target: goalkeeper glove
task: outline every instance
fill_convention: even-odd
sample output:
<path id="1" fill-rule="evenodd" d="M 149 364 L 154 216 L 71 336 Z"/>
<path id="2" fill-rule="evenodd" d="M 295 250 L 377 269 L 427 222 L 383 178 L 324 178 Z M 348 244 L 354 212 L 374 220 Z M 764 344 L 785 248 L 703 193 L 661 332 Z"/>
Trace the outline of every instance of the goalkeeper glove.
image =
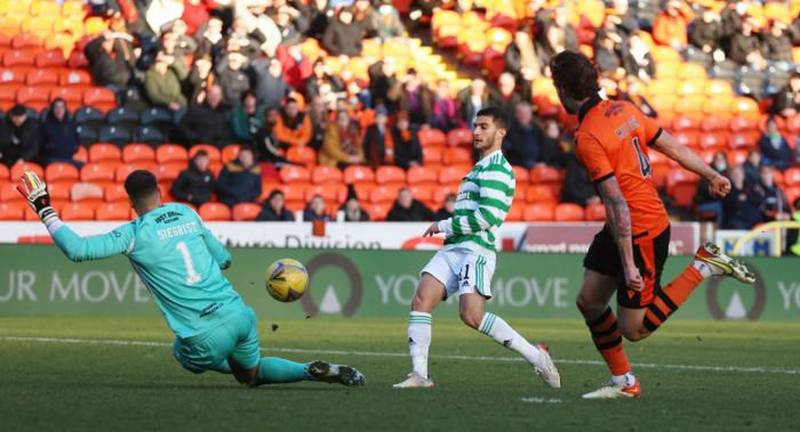
<path id="1" fill-rule="evenodd" d="M 38 215 L 42 221 L 46 224 L 58 218 L 57 214 L 51 205 L 50 197 L 45 183 L 37 176 L 35 172 L 26 169 L 20 179 L 22 186 L 17 186 L 17 190 L 24 196 L 30 206 Z"/>

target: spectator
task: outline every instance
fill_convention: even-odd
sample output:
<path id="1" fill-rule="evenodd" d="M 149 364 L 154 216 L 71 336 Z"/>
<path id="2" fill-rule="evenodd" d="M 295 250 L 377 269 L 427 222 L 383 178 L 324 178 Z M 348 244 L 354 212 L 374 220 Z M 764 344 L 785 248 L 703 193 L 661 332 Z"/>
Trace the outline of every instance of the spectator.
<path id="1" fill-rule="evenodd" d="M 533 112 L 531 104 L 527 102 L 519 102 L 516 106 L 514 111 L 515 115 L 513 124 L 509 129 L 503 141 L 503 152 L 511 165 L 524 167 L 530 169 L 538 163 L 542 162 L 541 155 L 544 138 L 542 129 L 533 121 Z"/>
<path id="2" fill-rule="evenodd" d="M 271 192 L 264 204 L 262 209 L 257 218 L 258 221 L 295 221 L 294 214 L 285 207 L 285 196 L 283 192 L 276 189 Z"/>
<path id="3" fill-rule="evenodd" d="M 321 148 L 328 122 L 328 112 L 323 99 L 318 96 L 311 99 L 309 107 L 308 114 L 312 124 L 312 138 L 309 145 L 317 151 Z"/>
<path id="4" fill-rule="evenodd" d="M 573 141 L 572 137 L 567 134 L 563 133 L 557 121 L 553 119 L 548 119 L 545 123 L 543 128 L 544 132 L 544 139 L 540 154 L 540 161 L 552 167 L 562 168 L 565 166 L 566 158 L 571 150 Z"/>
<path id="5" fill-rule="evenodd" d="M 259 131 L 263 126 L 265 118 L 265 109 L 256 105 L 256 98 L 253 92 L 249 90 L 243 93 L 242 97 L 241 104 L 234 107 L 231 113 L 231 125 L 232 137 L 235 142 L 251 147 L 255 145 Z"/>
<path id="6" fill-rule="evenodd" d="M 618 49 L 622 41 L 618 34 L 602 30 L 597 33 L 595 41 L 595 62 L 600 72 L 607 75 L 612 76 L 618 79 L 625 75 L 622 59 L 619 54 Z"/>
<path id="7" fill-rule="evenodd" d="M 722 32 L 721 46 L 724 52 L 730 52 L 731 45 L 733 36 L 741 32 L 746 17 L 748 6 L 747 2 L 735 1 L 729 0 L 726 4 L 720 15 L 721 16 Z"/>
<path id="8" fill-rule="evenodd" d="M 774 97 L 774 102 L 771 108 L 771 112 L 775 114 L 779 114 L 785 117 L 790 117 L 796 114 L 800 109 L 800 72 L 794 72 L 790 77 L 788 82 L 784 88 Z"/>
<path id="9" fill-rule="evenodd" d="M 248 29 L 247 23 L 244 19 L 238 18 L 233 20 L 229 34 L 225 37 L 225 45 L 228 51 L 237 51 L 243 54 L 247 59 L 251 61 L 260 57 L 262 53 L 261 49 L 261 45 L 264 41 L 262 36 L 255 30 L 251 32 Z"/>
<path id="10" fill-rule="evenodd" d="M 60 98 L 56 98 L 51 104 L 41 128 L 41 141 L 42 147 L 40 158 L 43 166 L 53 162 L 65 162 L 70 163 L 79 168 L 84 164 L 73 159 L 77 152 L 79 148 L 79 137 L 77 131 L 77 126 L 69 114 L 67 108 L 65 101 Z"/>
<path id="11" fill-rule="evenodd" d="M 455 100 L 451 95 L 449 81 L 442 79 L 437 82 L 433 103 L 431 126 L 437 129 L 447 132 L 459 126 L 457 105 Z"/>
<path id="12" fill-rule="evenodd" d="M 687 29 L 693 18 L 693 14 L 691 8 L 681 0 L 668 0 L 665 9 L 657 14 L 653 23 L 653 39 L 657 44 L 670 46 L 676 50 L 681 51 L 685 50 L 688 42 L 687 37 Z"/>
<path id="13" fill-rule="evenodd" d="M 196 207 L 201 205 L 210 201 L 214 187 L 214 176 L 209 167 L 209 157 L 206 151 L 202 150 L 197 152 L 191 160 L 187 169 L 181 172 L 171 187 L 171 194 L 178 201 L 190 203 Z"/>
<path id="14" fill-rule="evenodd" d="M 730 176 L 732 187 L 724 202 L 724 229 L 747 230 L 752 229 L 754 225 L 761 223 L 763 217 L 762 210 L 764 203 L 764 196 L 760 194 L 751 186 L 745 182 L 744 170 L 740 167 L 735 167 L 731 169 Z"/>
<path id="15" fill-rule="evenodd" d="M 221 49 L 224 41 L 223 28 L 223 21 L 218 17 L 211 17 L 205 24 L 201 25 L 195 34 L 196 41 L 198 46 L 197 53 L 198 56 L 207 56 L 216 57 Z"/>
<path id="16" fill-rule="evenodd" d="M 372 96 L 373 106 L 384 105 L 391 112 L 395 111 L 397 101 L 401 91 L 401 83 L 396 77 L 396 64 L 393 57 L 387 57 L 371 66 L 368 70 L 370 81 L 369 89 Z"/>
<path id="17" fill-rule="evenodd" d="M 540 77 L 542 68 L 529 32 L 531 30 L 520 30 L 515 33 L 514 42 L 508 46 L 507 50 L 504 56 L 506 68 L 507 71 L 513 74 L 518 81 L 523 82 L 531 82 Z"/>
<path id="18" fill-rule="evenodd" d="M 0 161 L 8 167 L 18 162 L 27 161 L 35 161 L 39 155 L 40 147 L 40 134 L 38 122 L 33 118 L 29 118 L 26 107 L 22 105 L 15 105 L 8 113 L 8 118 L 4 120 L 0 126 Z"/>
<path id="19" fill-rule="evenodd" d="M 320 165 L 344 167 L 351 164 L 356 164 L 363 163 L 364 159 L 361 147 L 358 142 L 359 136 L 357 125 L 354 124 L 346 111 L 338 111 L 336 115 L 336 122 L 328 126 L 323 140 L 323 144 L 319 154 L 319 161 Z"/>
<path id="20" fill-rule="evenodd" d="M 564 162 L 564 180 L 560 198 L 561 202 L 577 204 L 583 206 L 600 203 L 600 201 L 593 183 L 588 173 L 578 159 L 573 148 L 571 143 L 570 148 L 563 156 Z"/>
<path id="21" fill-rule="evenodd" d="M 344 89 L 344 83 L 337 77 L 331 74 L 330 68 L 325 63 L 321 57 L 313 65 L 311 77 L 305 82 L 305 89 L 306 97 L 310 100 L 317 96 L 319 96 L 324 99 L 330 95 L 342 92 Z"/>
<path id="22" fill-rule="evenodd" d="M 781 135 L 774 118 L 769 118 L 766 124 L 766 130 L 759 140 L 758 145 L 761 154 L 762 164 L 772 166 L 782 171 L 789 167 L 792 163 L 793 159 L 792 149 L 790 148 L 786 139 Z"/>
<path id="23" fill-rule="evenodd" d="M 369 216 L 360 205 L 356 197 L 351 197 L 340 207 L 340 211 L 344 211 L 344 222 L 365 222 L 369 221 Z"/>
<path id="24" fill-rule="evenodd" d="M 392 141 L 391 132 L 387 126 L 388 118 L 388 114 L 384 106 L 379 106 L 375 111 L 375 123 L 368 127 L 364 136 L 363 143 L 363 153 L 365 158 L 366 164 L 373 168 L 373 169 L 385 164 L 386 152 L 386 145 L 387 141 Z"/>
<path id="25" fill-rule="evenodd" d="M 698 183 L 694 198 L 697 212 L 705 219 L 712 217 L 715 221 L 717 228 L 722 228 L 724 225 L 723 199 L 712 195 L 710 191 L 710 184 L 703 179 Z M 718 174 L 725 175 L 728 169 L 728 164 L 727 157 L 725 152 L 720 151 L 715 153 L 712 160 L 711 166 Z"/>
<path id="26" fill-rule="evenodd" d="M 282 36 L 280 30 L 272 18 L 267 9 L 271 7 L 271 2 L 263 1 L 236 1 L 234 8 L 234 16 L 236 20 L 243 20 L 246 33 L 252 33 L 257 32 L 260 38 L 263 42 L 260 47 L 261 50 L 266 56 L 271 58 L 275 56 L 277 47 L 279 46 L 282 40 Z"/>
<path id="27" fill-rule="evenodd" d="M 155 35 L 160 35 L 162 29 L 169 23 L 178 19 L 184 14 L 184 0 L 151 0 L 145 4 L 144 17 L 149 27 Z"/>
<path id="28" fill-rule="evenodd" d="M 710 55 L 715 51 L 720 48 L 720 44 L 723 36 L 723 29 L 720 17 L 713 9 L 704 6 L 700 19 L 694 19 L 692 28 L 688 36 L 690 43 L 705 54 Z"/>
<path id="29" fill-rule="evenodd" d="M 410 128 L 410 124 L 408 118 L 408 113 L 401 111 L 396 114 L 396 120 L 395 124 L 392 128 L 392 139 L 394 146 L 394 154 L 395 164 L 403 169 L 407 169 L 413 166 L 418 166 L 422 165 L 423 159 L 423 152 L 417 136 L 416 132 Z"/>
<path id="30" fill-rule="evenodd" d="M 434 215 L 434 220 L 437 221 L 448 219 L 454 215 L 456 198 L 456 194 L 450 193 L 446 195 L 445 200 L 443 205 Z"/>
<path id="31" fill-rule="evenodd" d="M 210 8 L 207 3 L 210 3 L 210 0 L 186 0 L 184 3 L 184 10 L 182 15 L 182 19 L 185 23 L 187 27 L 187 33 L 193 35 L 201 25 L 209 21 L 209 13 L 208 11 Z"/>
<path id="32" fill-rule="evenodd" d="M 613 0 L 612 3 L 613 8 L 607 10 L 606 20 L 611 23 L 618 32 L 624 37 L 629 37 L 639 32 L 640 28 L 636 14 L 629 6 L 628 0 Z"/>
<path id="33" fill-rule="evenodd" d="M 405 35 L 405 30 L 398 11 L 392 3 L 391 0 L 381 0 L 376 12 L 373 14 L 376 25 L 376 32 L 378 37 L 383 41 L 391 38 L 400 37 Z"/>
<path id="34" fill-rule="evenodd" d="M 764 197 L 763 216 L 763 222 L 779 220 L 789 220 L 791 216 L 791 209 L 784 191 L 775 183 L 774 176 L 774 167 L 767 165 L 762 165 L 760 169 L 760 179 L 759 183 L 756 187 L 757 192 Z"/>
<path id="35" fill-rule="evenodd" d="M 231 162 L 225 165 L 220 174 L 216 186 L 217 193 L 219 200 L 230 207 L 243 202 L 254 202 L 261 195 L 261 171 L 259 166 L 255 162 L 253 151 L 251 148 L 242 146 L 240 150 L 237 158 Z"/>
<path id="36" fill-rule="evenodd" d="M 188 73 L 182 61 L 176 61 L 175 57 L 168 55 L 163 52 L 159 52 L 156 56 L 155 62 L 147 72 L 144 81 L 145 92 L 148 98 L 154 105 L 166 107 L 172 111 L 176 112 L 186 108 L 188 102 L 182 92 L 182 81 L 187 78 Z"/>
<path id="37" fill-rule="evenodd" d="M 759 172 L 761 164 L 761 154 L 756 150 L 752 150 L 748 152 L 745 162 L 741 165 L 745 176 L 745 183 L 748 185 L 753 185 L 758 183 L 760 176 Z"/>
<path id="38" fill-rule="evenodd" d="M 779 20 L 771 19 L 768 30 L 762 36 L 763 42 L 764 56 L 767 60 L 775 62 L 782 62 L 788 64 L 793 63 L 792 48 L 792 42 L 788 32 L 787 24 Z"/>
<path id="39" fill-rule="evenodd" d="M 275 59 L 260 59 L 252 63 L 252 68 L 256 78 L 255 92 L 258 103 L 266 108 L 280 107 L 281 102 L 290 89 L 283 77 L 283 67 L 279 61 Z"/>
<path id="40" fill-rule="evenodd" d="M 193 55 L 198 49 L 197 43 L 193 38 L 188 35 L 188 27 L 185 21 L 180 19 L 173 22 L 168 33 L 164 35 L 163 39 L 165 40 L 169 37 L 171 41 L 174 39 L 174 42 L 170 42 L 174 45 L 174 52 L 166 52 L 169 54 L 181 59 L 187 55 Z"/>
<path id="41" fill-rule="evenodd" d="M 303 216 L 303 221 L 331 221 L 331 217 L 326 213 L 326 208 L 324 200 L 322 196 L 317 194 L 312 197 L 304 211 Z"/>
<path id="42" fill-rule="evenodd" d="M 284 79 L 288 86 L 299 90 L 303 89 L 309 79 L 312 75 L 312 65 L 308 57 L 304 56 L 300 44 L 295 44 L 287 47 L 283 45 L 278 48 L 277 58 L 282 67 Z"/>
<path id="43" fill-rule="evenodd" d="M 280 111 L 276 108 L 268 108 L 265 113 L 265 120 L 257 136 L 257 145 L 255 149 L 255 153 L 258 161 L 262 163 L 274 163 L 279 164 L 286 163 L 285 154 L 285 148 L 281 146 L 275 135 L 275 129 L 280 117 Z"/>
<path id="44" fill-rule="evenodd" d="M 645 81 L 650 81 L 655 75 L 655 63 L 651 54 L 649 47 L 637 33 L 630 36 L 626 45 L 626 49 L 623 50 L 623 62 L 626 73 Z"/>
<path id="45" fill-rule="evenodd" d="M 536 42 L 538 56 L 543 65 L 548 65 L 552 57 L 565 50 L 578 51 L 578 41 L 577 34 L 573 26 L 569 23 L 569 19 L 567 10 L 563 8 L 558 8 L 553 12 L 553 16 L 551 20 L 542 21 L 542 29 Z"/>
<path id="46" fill-rule="evenodd" d="M 242 94 L 246 91 L 250 89 L 250 83 L 248 75 L 243 71 L 247 57 L 241 53 L 236 51 L 227 53 L 226 59 L 217 70 L 217 76 L 218 82 L 222 89 L 225 103 L 232 106 L 240 104 Z"/>
<path id="47" fill-rule="evenodd" d="M 757 34 L 754 32 L 755 24 L 753 20 L 749 18 L 742 23 L 742 30 L 731 37 L 731 45 L 729 49 L 728 56 L 730 59 L 740 65 L 744 65 L 749 66 L 757 70 L 764 70 L 767 65 L 763 55 L 761 42 Z"/>
<path id="48" fill-rule="evenodd" d="M 129 45 L 133 38 L 127 34 L 107 31 L 88 43 L 84 49 L 85 55 L 89 63 L 94 83 L 111 88 L 117 93 L 124 91 L 133 75 L 133 65 L 135 61 L 135 56 Z"/>
<path id="49" fill-rule="evenodd" d="M 215 78 L 211 72 L 212 70 L 212 66 L 211 57 L 207 55 L 195 59 L 188 77 L 186 93 L 191 95 L 191 100 L 196 100 L 201 93 L 206 93 L 209 88 L 214 82 Z"/>
<path id="50" fill-rule="evenodd" d="M 321 41 L 329 22 L 329 19 L 334 16 L 334 11 L 328 4 L 328 0 L 313 0 L 310 5 L 309 18 L 309 27 L 306 33 L 307 36 Z"/>
<path id="51" fill-rule="evenodd" d="M 355 0 L 353 7 L 353 25 L 360 27 L 364 38 L 372 38 L 377 37 L 378 33 L 379 17 L 377 13 L 371 4 L 370 0 Z"/>
<path id="52" fill-rule="evenodd" d="M 647 117 L 657 118 L 658 114 L 642 93 L 642 83 L 634 76 L 628 76 L 626 83 L 626 88 L 624 92 L 620 92 L 618 96 L 619 99 L 628 101 L 636 105 Z"/>
<path id="53" fill-rule="evenodd" d="M 387 215 L 387 221 L 396 222 L 415 222 L 430 221 L 434 220 L 434 214 L 429 208 L 419 201 L 414 199 L 409 189 L 404 187 L 399 190 L 397 199 Z"/>
<path id="54" fill-rule="evenodd" d="M 297 46 L 300 42 L 301 32 L 305 30 L 306 24 L 305 20 L 297 9 L 284 3 L 282 6 L 273 5 L 277 10 L 274 15 L 275 23 L 280 33 L 282 46 Z"/>
<path id="55" fill-rule="evenodd" d="M 514 111 L 517 104 L 523 101 L 523 99 L 517 91 L 516 93 L 516 81 L 512 73 L 505 72 L 498 77 L 498 91 L 493 95 L 491 104 L 497 106 L 506 113 L 509 113 Z"/>
<path id="56" fill-rule="evenodd" d="M 363 35 L 363 27 L 356 25 L 351 25 L 353 21 L 353 14 L 348 8 L 343 8 L 338 12 L 337 19 L 330 23 L 327 27 L 323 36 L 322 44 L 329 53 L 334 56 L 344 55 L 350 57 L 357 56 L 360 52 Z"/>
<path id="57" fill-rule="evenodd" d="M 490 104 L 488 92 L 486 86 L 486 82 L 480 78 L 473 80 L 469 88 L 462 90 L 459 97 L 460 103 L 461 119 L 470 128 L 474 120 L 475 114 L 481 109 Z"/>
<path id="58" fill-rule="evenodd" d="M 305 113 L 299 111 L 299 105 L 297 100 L 291 97 L 286 100 L 286 106 L 282 109 L 274 130 L 275 136 L 282 147 L 297 146 L 308 146 L 312 138 L 313 130 L 311 120 Z"/>
<path id="59" fill-rule="evenodd" d="M 422 81 L 414 69 L 409 69 L 405 77 L 398 103 L 399 109 L 408 112 L 410 121 L 413 126 L 424 125 L 430 125 L 432 118 L 432 113 L 433 97 L 429 89 Z"/>
<path id="60" fill-rule="evenodd" d="M 228 110 L 222 102 L 222 89 L 217 85 L 212 85 L 206 93 L 201 93 L 196 102 L 189 106 L 187 113 L 181 119 L 181 129 L 185 138 L 189 144 L 207 143 L 222 147 L 230 142 L 230 135 L 228 127 Z"/>

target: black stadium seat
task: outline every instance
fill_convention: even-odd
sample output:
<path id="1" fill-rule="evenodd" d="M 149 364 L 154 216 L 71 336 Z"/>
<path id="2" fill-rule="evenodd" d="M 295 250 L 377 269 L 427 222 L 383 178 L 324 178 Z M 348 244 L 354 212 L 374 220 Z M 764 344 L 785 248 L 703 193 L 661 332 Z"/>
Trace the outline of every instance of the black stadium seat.
<path id="1" fill-rule="evenodd" d="M 164 108 L 153 107 L 143 110 L 140 115 L 140 124 L 144 126 L 157 125 L 169 125 L 174 123 L 174 113 Z"/>
<path id="2" fill-rule="evenodd" d="M 105 115 L 99 110 L 93 107 L 87 106 L 83 106 L 75 111 L 74 116 L 75 121 L 80 124 L 85 125 L 93 126 L 97 127 L 105 123 Z"/>
<path id="3" fill-rule="evenodd" d="M 158 127 L 150 126 L 142 126 L 136 130 L 134 138 L 138 142 L 155 145 L 164 143 L 167 140 L 164 134 Z"/>
<path id="4" fill-rule="evenodd" d="M 98 142 L 107 142 L 114 143 L 119 145 L 127 143 L 132 141 L 131 131 L 125 126 L 105 126 L 99 131 Z"/>
<path id="5" fill-rule="evenodd" d="M 77 131 L 79 138 L 80 143 L 84 145 L 92 144 L 98 141 L 98 132 L 94 127 L 87 124 L 79 124 L 77 127 Z"/>
<path id="6" fill-rule="evenodd" d="M 109 111 L 106 117 L 106 122 L 110 125 L 120 126 L 123 125 L 131 126 L 139 124 L 139 111 L 126 107 L 118 107 Z"/>

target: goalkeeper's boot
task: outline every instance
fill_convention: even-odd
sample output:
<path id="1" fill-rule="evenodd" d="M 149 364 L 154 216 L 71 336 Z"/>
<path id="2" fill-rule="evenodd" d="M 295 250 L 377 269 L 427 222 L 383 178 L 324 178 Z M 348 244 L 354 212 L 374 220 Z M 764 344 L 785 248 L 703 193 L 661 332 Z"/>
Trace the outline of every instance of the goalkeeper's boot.
<path id="1" fill-rule="evenodd" d="M 606 399 L 629 398 L 640 397 L 642 393 L 640 382 L 633 374 L 628 373 L 620 383 L 615 383 L 613 379 L 609 381 L 606 385 L 597 390 L 582 395 L 582 399 Z"/>
<path id="2" fill-rule="evenodd" d="M 560 388 L 561 386 L 560 375 L 549 353 L 549 350 L 545 344 L 540 343 L 536 345 L 542 355 L 541 365 L 534 365 L 534 370 L 547 385 L 553 388 Z"/>
<path id="3" fill-rule="evenodd" d="M 694 259 L 707 265 L 714 276 L 728 276 L 736 279 L 743 283 L 750 284 L 755 283 L 755 274 L 742 262 L 723 253 L 717 245 L 710 241 L 699 248 L 695 254 Z"/>
<path id="4" fill-rule="evenodd" d="M 404 381 L 393 385 L 393 388 L 430 388 L 434 387 L 434 383 L 432 379 L 423 377 L 419 374 L 415 372 L 411 372 Z"/>
<path id="5" fill-rule="evenodd" d="M 330 383 L 336 383 L 348 386 L 364 386 L 366 382 L 366 378 L 361 372 L 354 368 L 349 366 L 336 364 L 323 361 L 314 361 L 309 364 L 307 368 L 307 372 L 314 380 Z"/>

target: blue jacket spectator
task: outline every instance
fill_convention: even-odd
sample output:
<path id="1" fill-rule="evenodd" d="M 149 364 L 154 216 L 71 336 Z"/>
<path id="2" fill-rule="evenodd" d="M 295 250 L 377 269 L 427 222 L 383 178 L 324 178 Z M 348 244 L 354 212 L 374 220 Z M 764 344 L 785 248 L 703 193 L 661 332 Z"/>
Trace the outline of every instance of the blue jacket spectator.
<path id="1" fill-rule="evenodd" d="M 314 195 L 308 204 L 303 214 L 303 221 L 330 221 L 331 217 L 326 212 L 326 208 L 324 200 L 321 195 Z"/>
<path id="2" fill-rule="evenodd" d="M 294 221 L 295 219 L 293 213 L 285 207 L 285 197 L 283 192 L 279 190 L 273 190 L 265 202 L 261 211 L 257 218 L 258 221 Z"/>
<path id="3" fill-rule="evenodd" d="M 231 207 L 239 203 L 246 202 L 255 202 L 261 193 L 261 171 L 259 166 L 255 164 L 254 154 L 251 148 L 243 147 L 242 148 L 237 159 L 229 163 L 222 169 L 217 182 L 217 193 L 220 201 Z"/>
<path id="4" fill-rule="evenodd" d="M 731 170 L 730 177 L 732 185 L 731 191 L 726 198 L 724 204 L 724 229 L 749 230 L 763 221 L 763 215 L 762 211 L 765 200 L 763 194 L 750 185 L 745 182 L 745 175 L 742 167 L 736 167 Z"/>
<path id="5" fill-rule="evenodd" d="M 10 166 L 20 161 L 34 161 L 38 157 L 40 149 L 40 127 L 38 122 L 34 118 L 30 118 L 25 107 L 21 105 L 15 105 L 8 113 L 7 118 L 0 122 L 0 162 L 8 166 Z"/>
<path id="6" fill-rule="evenodd" d="M 770 118 L 767 123 L 766 130 L 760 139 L 758 144 L 761 154 L 763 164 L 772 166 L 782 171 L 790 166 L 792 162 L 792 150 L 789 146 L 787 141 L 780 133 L 774 119 Z"/>
<path id="7" fill-rule="evenodd" d="M 511 165 L 531 168 L 536 164 L 542 161 L 542 147 L 544 139 L 543 132 L 540 127 L 533 122 L 533 114 L 531 105 L 527 102 L 517 103 L 515 110 L 515 121 L 509 129 L 507 134 L 503 142 L 503 150 Z"/>
<path id="8" fill-rule="evenodd" d="M 52 162 L 67 162 L 76 165 L 79 169 L 83 164 L 73 159 L 79 148 L 79 138 L 76 124 L 68 113 L 65 101 L 60 98 L 56 98 L 51 104 L 41 128 L 41 132 L 42 146 L 40 155 L 42 163 L 46 165 Z"/>

